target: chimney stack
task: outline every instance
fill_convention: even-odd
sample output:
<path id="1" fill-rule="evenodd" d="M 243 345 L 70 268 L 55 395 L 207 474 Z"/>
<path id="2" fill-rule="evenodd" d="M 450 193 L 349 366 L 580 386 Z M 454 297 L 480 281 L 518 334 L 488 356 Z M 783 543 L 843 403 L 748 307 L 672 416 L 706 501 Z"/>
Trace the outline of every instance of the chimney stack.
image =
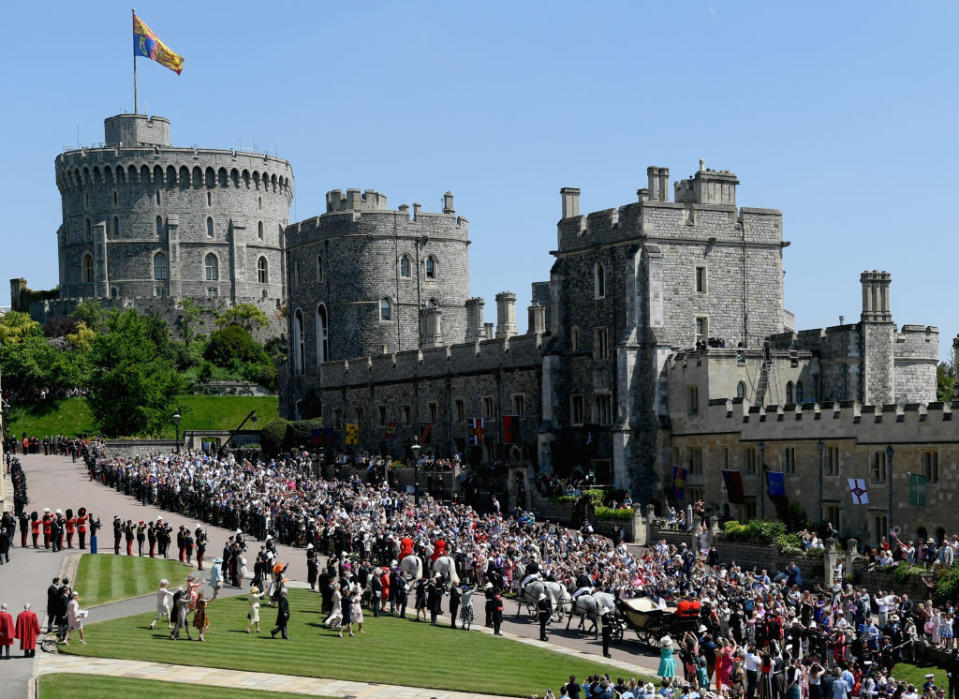
<path id="1" fill-rule="evenodd" d="M 533 303 L 528 308 L 528 334 L 539 335 L 545 333 L 546 327 L 546 315 L 544 306 L 537 303 Z"/>
<path id="2" fill-rule="evenodd" d="M 486 331 L 484 327 L 484 314 L 485 302 L 483 298 L 479 297 L 475 297 L 466 300 L 467 324 L 465 341 L 470 342 L 486 339 Z"/>
<path id="3" fill-rule="evenodd" d="M 494 323 L 488 322 L 484 324 L 485 339 L 494 339 Z"/>
<path id="4" fill-rule="evenodd" d="M 669 169 L 665 167 L 650 166 L 647 168 L 648 184 L 648 199 L 651 201 L 669 201 Z"/>
<path id="5" fill-rule="evenodd" d="M 444 195 L 444 203 L 443 214 L 455 214 L 454 203 L 454 198 L 451 192 L 447 191 Z"/>
<path id="6" fill-rule="evenodd" d="M 497 315 L 496 338 L 507 338 L 517 334 L 515 319 L 515 308 L 516 294 L 509 291 L 504 291 L 496 295 L 497 311 Z"/>
<path id="7" fill-rule="evenodd" d="M 421 340 L 420 344 L 421 348 L 437 347 L 442 345 L 442 336 L 441 319 L 442 313 L 439 307 L 432 306 L 420 308 L 419 314 L 420 318 L 421 336 Z"/>
<path id="8" fill-rule="evenodd" d="M 860 279 L 862 287 L 862 308 L 861 321 L 892 322 L 890 299 L 891 274 L 886 271 L 867 271 L 862 272 Z"/>
<path id="9" fill-rule="evenodd" d="M 565 187 L 561 189 L 562 209 L 562 218 L 565 219 L 579 216 L 579 199 L 581 191 L 579 188 Z"/>

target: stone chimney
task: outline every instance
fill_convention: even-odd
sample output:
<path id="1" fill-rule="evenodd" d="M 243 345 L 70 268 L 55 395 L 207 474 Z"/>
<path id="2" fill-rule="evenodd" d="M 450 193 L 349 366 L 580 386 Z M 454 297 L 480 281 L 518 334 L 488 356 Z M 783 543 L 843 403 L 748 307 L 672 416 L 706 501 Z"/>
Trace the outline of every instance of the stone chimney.
<path id="1" fill-rule="evenodd" d="M 486 339 L 486 332 L 484 326 L 484 314 L 485 302 L 483 298 L 479 297 L 476 297 L 466 300 L 467 324 L 465 341 L 472 342 L 479 340 Z"/>
<path id="2" fill-rule="evenodd" d="M 490 322 L 486 322 L 488 323 L 484 323 L 484 327 L 485 339 L 494 339 L 494 324 Z"/>
<path id="3" fill-rule="evenodd" d="M 860 279 L 862 287 L 862 309 L 861 320 L 875 322 L 892 322 L 890 303 L 890 296 L 891 274 L 885 271 L 867 271 L 862 272 Z"/>
<path id="4" fill-rule="evenodd" d="M 651 201 L 669 201 L 669 168 L 664 167 L 650 166 L 647 168 L 648 184 L 648 199 Z"/>
<path id="5" fill-rule="evenodd" d="M 443 213 L 451 215 L 455 214 L 454 203 L 454 198 L 451 192 L 447 191 L 444 195 L 444 202 Z"/>
<path id="6" fill-rule="evenodd" d="M 562 219 L 565 219 L 579 216 L 579 199 L 581 191 L 579 188 L 565 187 L 561 189 L 562 209 Z"/>
<path id="7" fill-rule="evenodd" d="M 540 335 L 546 332 L 546 310 L 544 306 L 537 303 L 533 303 L 528 308 L 528 334 Z"/>
<path id="8" fill-rule="evenodd" d="M 514 292 L 504 291 L 496 295 L 497 311 L 496 339 L 507 338 L 517 334 L 515 319 L 515 306 L 516 296 Z"/>
<path id="9" fill-rule="evenodd" d="M 954 364 L 954 369 L 959 377 L 959 334 L 953 340 Z M 952 398 L 955 401 L 959 400 L 959 381 L 958 379 L 955 385 Z"/>
<path id="10" fill-rule="evenodd" d="M 430 306 L 422 308 L 419 310 L 421 334 L 420 341 L 420 348 L 426 348 L 437 347 L 442 345 L 442 332 L 441 319 L 442 313 L 439 307 Z"/>

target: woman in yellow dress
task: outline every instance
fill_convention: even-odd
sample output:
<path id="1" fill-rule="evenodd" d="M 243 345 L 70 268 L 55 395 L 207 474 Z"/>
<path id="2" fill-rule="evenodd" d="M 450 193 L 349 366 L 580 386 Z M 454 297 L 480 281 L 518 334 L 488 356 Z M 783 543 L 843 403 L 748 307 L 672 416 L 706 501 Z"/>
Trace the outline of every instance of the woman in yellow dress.
<path id="1" fill-rule="evenodd" d="M 210 627 L 210 620 L 207 611 L 207 601 L 204 593 L 201 589 L 198 594 L 196 602 L 196 608 L 193 625 L 199 632 L 199 640 L 204 641 L 205 632 Z"/>

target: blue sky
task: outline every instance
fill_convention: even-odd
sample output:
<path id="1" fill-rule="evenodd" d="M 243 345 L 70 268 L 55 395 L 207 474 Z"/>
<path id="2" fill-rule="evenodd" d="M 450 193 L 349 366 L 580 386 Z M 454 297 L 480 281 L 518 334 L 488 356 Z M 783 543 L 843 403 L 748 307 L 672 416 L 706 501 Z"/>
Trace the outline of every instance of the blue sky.
<path id="1" fill-rule="evenodd" d="M 293 162 L 297 192 L 291 221 L 321 213 L 327 189 L 372 188 L 388 194 L 390 206 L 421 201 L 426 210 L 439 210 L 445 190 L 455 193 L 457 212 L 471 220 L 471 294 L 485 297 L 491 315 L 497 291 L 516 290 L 521 308 L 529 302 L 529 282 L 548 279 L 562 186 L 580 186 L 584 212 L 632 202 L 650 164 L 670 167 L 673 180 L 692 174 L 703 156 L 708 167 L 733 170 L 739 176 L 738 205 L 777 208 L 784 213 L 786 303 L 803 329 L 859 319 L 859 272 L 875 268 L 892 272 L 892 309 L 896 322 L 938 325 L 944 358 L 959 327 L 959 316 L 950 284 L 956 220 L 946 212 L 955 204 L 959 105 L 958 3 L 579 2 L 501 3 L 143 2 L 137 4 L 138 15 L 186 61 L 182 77 L 140 58 L 140 110 L 171 118 L 174 145 L 268 149 Z M 4 218 L 0 248 L 0 306 L 10 302 L 6 279 L 24 275 L 33 289 L 57 284 L 56 231 L 61 215 L 52 161 L 64 147 L 101 142 L 103 118 L 132 109 L 130 3 L 17 3 L 4 10 L 8 32 L 0 48 L 3 150 L 0 197 Z"/>

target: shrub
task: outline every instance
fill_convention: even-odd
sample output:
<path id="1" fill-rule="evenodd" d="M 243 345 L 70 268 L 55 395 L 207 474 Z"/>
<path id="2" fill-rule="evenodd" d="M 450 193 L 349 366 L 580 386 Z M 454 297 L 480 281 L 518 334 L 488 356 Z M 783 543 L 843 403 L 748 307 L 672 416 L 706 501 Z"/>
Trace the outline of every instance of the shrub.
<path id="1" fill-rule="evenodd" d="M 921 575 L 927 571 L 921 566 L 911 566 L 905 562 L 901 562 L 893 569 L 893 577 L 895 582 L 899 585 L 906 585 L 911 577 Z"/>
<path id="2" fill-rule="evenodd" d="M 935 588 L 935 598 L 936 602 L 943 603 L 947 601 L 955 601 L 959 595 L 959 568 L 950 568 L 937 582 Z"/>
<path id="3" fill-rule="evenodd" d="M 312 436 L 313 430 L 323 430 L 323 420 L 301 420 L 288 423 L 285 437 L 283 443 L 283 448 L 295 448 L 310 447 L 312 440 Z"/>
<path id="4" fill-rule="evenodd" d="M 235 362 L 267 363 L 269 360 L 265 352 L 248 331 L 239 326 L 232 325 L 211 333 L 204 357 L 218 366 L 226 368 L 233 366 Z"/>
<path id="5" fill-rule="evenodd" d="M 578 497 L 570 495 L 564 495 L 560 496 L 550 496 L 550 501 L 556 504 L 573 504 L 577 501 Z"/>
<path id="6" fill-rule="evenodd" d="M 264 451 L 269 455 L 273 456 L 279 453 L 282 447 L 287 430 L 288 422 L 281 418 L 277 418 L 264 425 L 261 429 L 261 436 L 260 440 Z"/>
<path id="7" fill-rule="evenodd" d="M 734 521 L 727 522 L 724 526 L 726 538 L 731 541 L 739 541 L 764 544 L 772 544 L 780 537 L 786 535 L 786 525 L 778 521 L 751 520 L 744 524 Z"/>
<path id="8" fill-rule="evenodd" d="M 587 496 L 592 504 L 597 505 L 602 505 L 606 491 L 599 489 L 589 489 L 582 491 L 582 494 Z"/>
<path id="9" fill-rule="evenodd" d="M 601 506 L 597 506 L 594 510 L 594 515 L 597 519 L 608 520 L 629 521 L 633 516 L 633 509 L 618 509 Z"/>

